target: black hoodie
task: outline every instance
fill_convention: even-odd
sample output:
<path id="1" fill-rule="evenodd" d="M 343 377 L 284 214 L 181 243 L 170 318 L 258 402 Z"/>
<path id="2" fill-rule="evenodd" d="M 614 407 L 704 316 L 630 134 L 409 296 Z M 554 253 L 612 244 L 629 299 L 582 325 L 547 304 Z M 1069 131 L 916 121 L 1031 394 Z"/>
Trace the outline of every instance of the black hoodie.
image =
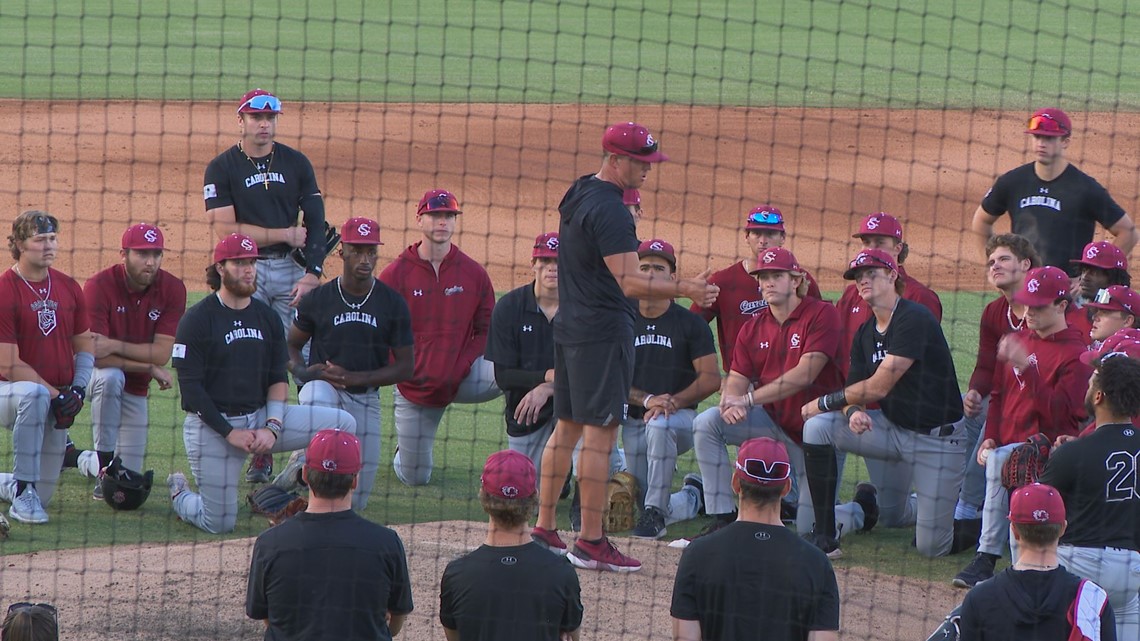
<path id="1" fill-rule="evenodd" d="M 1076 596 L 1081 578 L 1060 567 L 1051 571 L 1018 571 L 1008 568 L 991 579 L 978 584 L 967 593 L 962 609 L 960 625 L 961 629 L 960 641 L 1007 640 L 1028 641 L 1067 641 L 1072 628 L 1066 617 Z M 1116 641 L 1115 619 L 1111 605 L 1106 602 L 1101 618 L 1101 641 Z"/>
<path id="2" fill-rule="evenodd" d="M 554 336 L 557 343 L 565 345 L 621 341 L 632 342 L 634 334 L 634 309 L 605 263 L 605 257 L 637 251 L 638 243 L 634 219 L 622 201 L 622 189 L 591 174 L 578 178 L 564 196 L 559 208 L 561 219 L 559 234 L 559 311 L 554 322 Z"/>

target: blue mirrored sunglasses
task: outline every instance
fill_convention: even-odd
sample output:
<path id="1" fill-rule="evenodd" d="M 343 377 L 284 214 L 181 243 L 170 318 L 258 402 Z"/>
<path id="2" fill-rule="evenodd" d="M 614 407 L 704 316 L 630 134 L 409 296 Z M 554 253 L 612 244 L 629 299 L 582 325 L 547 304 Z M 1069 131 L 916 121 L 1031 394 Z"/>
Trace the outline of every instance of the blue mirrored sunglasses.
<path id="1" fill-rule="evenodd" d="M 750 214 L 748 220 L 750 223 L 755 224 L 771 225 L 780 224 L 783 222 L 783 218 L 781 214 L 772 212 L 758 212 Z"/>
<path id="2" fill-rule="evenodd" d="M 251 98 L 242 104 L 239 108 L 240 111 L 248 106 L 250 108 L 254 110 L 280 112 L 282 109 L 282 103 L 277 97 L 270 95 L 259 95 Z"/>

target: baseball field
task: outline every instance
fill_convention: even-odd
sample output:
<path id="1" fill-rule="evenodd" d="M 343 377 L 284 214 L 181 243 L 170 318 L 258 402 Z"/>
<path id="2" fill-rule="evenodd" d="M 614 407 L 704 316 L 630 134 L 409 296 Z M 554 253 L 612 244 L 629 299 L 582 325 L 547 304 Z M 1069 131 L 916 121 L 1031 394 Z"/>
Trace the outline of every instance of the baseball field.
<path id="1" fill-rule="evenodd" d="M 236 100 L 252 86 L 270 88 L 286 102 L 277 138 L 311 158 L 334 224 L 357 214 L 382 223 L 382 266 L 418 237 L 412 210 L 425 189 L 449 188 L 464 206 L 456 243 L 486 266 L 500 294 L 530 280 L 529 255 L 534 235 L 557 227 L 557 203 L 574 177 L 598 169 L 601 132 L 610 121 L 633 119 L 654 130 L 672 161 L 655 167 L 643 192 L 646 214 L 638 233 L 676 244 L 683 276 L 726 266 L 741 257 L 740 219 L 752 206 L 770 201 L 790 218 L 789 246 L 831 294 L 842 288 L 839 275 L 856 246 L 852 229 L 863 215 L 882 209 L 901 218 L 911 250 L 906 269 L 939 292 L 960 382 L 973 368 L 980 310 L 988 298 L 977 241 L 964 229 L 995 176 L 1027 160 L 1024 119 L 1036 107 L 1058 105 L 1074 117 L 1069 159 L 1099 180 L 1133 217 L 1140 197 L 1140 78 L 1127 63 L 1140 58 L 1140 17 L 1123 1 L 1025 2 L 707 2 L 673 3 L 578 0 L 569 2 L 399 1 L 164 2 L 59 0 L 0 4 L 0 212 L 45 209 L 62 219 L 60 268 L 81 281 L 118 260 L 119 237 L 129 222 L 153 221 L 166 232 L 165 268 L 185 279 L 193 301 L 200 299 L 212 238 L 200 196 L 205 163 L 237 139 Z M 259 639 L 261 626 L 243 615 L 245 577 L 253 539 L 268 524 L 244 509 L 231 536 L 209 536 L 177 520 L 161 483 L 140 511 L 119 514 L 90 499 L 91 482 L 67 471 L 42 526 L 13 525 L 10 540 L 0 542 L 0 601 L 50 601 L 60 608 L 61 639 Z M 506 444 L 499 400 L 449 410 L 436 442 L 434 479 L 426 488 L 405 488 L 383 464 L 365 516 L 396 527 L 407 545 L 417 604 L 400 639 L 439 639 L 438 580 L 448 560 L 481 542 L 484 525 L 474 492 L 484 458 Z M 845 539 L 839 574 L 844 639 L 921 639 L 961 597 L 948 582 L 969 558 L 923 559 L 910 546 L 912 531 L 879 530 Z M 679 552 L 660 543 L 622 540 L 623 547 L 646 564 L 635 576 L 580 573 L 586 610 L 583 639 L 669 639 L 669 597 Z M 186 467 L 177 392 L 152 392 L 148 463 L 158 480 Z M 391 393 L 384 391 L 384 459 L 393 453 Z M 92 445 L 86 411 L 71 432 L 79 447 Z M 866 475 L 856 457 L 848 458 L 847 489 Z M 700 529 L 696 521 L 669 527 L 671 538 Z M 679 476 L 697 467 L 691 453 L 681 458 Z M 0 460 L 11 461 L 11 439 L 2 438 Z"/>

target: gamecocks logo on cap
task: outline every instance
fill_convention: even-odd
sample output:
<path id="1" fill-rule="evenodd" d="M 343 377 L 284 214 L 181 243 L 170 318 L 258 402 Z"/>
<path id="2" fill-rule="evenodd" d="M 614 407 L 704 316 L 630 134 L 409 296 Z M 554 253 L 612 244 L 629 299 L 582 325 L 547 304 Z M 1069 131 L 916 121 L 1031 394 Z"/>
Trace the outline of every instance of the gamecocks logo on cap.
<path id="1" fill-rule="evenodd" d="M 646 147 L 650 147 L 656 144 L 655 140 L 651 134 L 647 132 L 646 137 Z"/>
<path id="2" fill-rule="evenodd" d="M 247 251 L 253 251 L 254 247 L 253 243 L 250 239 L 246 238 L 241 241 L 240 245 L 243 250 Z"/>
<path id="3" fill-rule="evenodd" d="M 511 486 L 502 486 L 500 491 L 503 496 L 507 498 L 513 498 L 517 496 L 519 492 L 518 488 Z"/>
<path id="4" fill-rule="evenodd" d="M 368 237 L 372 232 L 369 224 L 365 223 L 361 223 L 358 227 L 357 231 L 360 236 L 364 237 Z"/>
<path id="5" fill-rule="evenodd" d="M 321 462 L 322 467 L 325 471 L 332 472 L 336 471 L 337 467 L 336 461 L 330 459 L 326 459 Z"/>
<path id="6" fill-rule="evenodd" d="M 156 243 L 158 239 L 157 232 L 152 229 L 148 229 L 144 234 L 144 239 L 149 243 Z"/>
<path id="7" fill-rule="evenodd" d="M 1098 246 L 1092 245 L 1087 249 L 1086 254 L 1086 258 L 1091 259 L 1095 258 L 1099 254 Z"/>
<path id="8" fill-rule="evenodd" d="M 557 251 L 559 247 L 559 239 L 553 237 L 547 239 L 545 243 L 546 247 L 552 251 Z"/>
<path id="9" fill-rule="evenodd" d="M 654 251 L 663 251 L 664 247 L 662 243 L 656 241 L 650 244 L 650 249 Z"/>
<path id="10" fill-rule="evenodd" d="M 1027 291 L 1031 293 L 1035 293 L 1039 290 L 1040 284 L 1037 279 L 1031 279 L 1026 286 Z"/>
<path id="11" fill-rule="evenodd" d="M 773 262 L 776 258 L 776 254 L 773 250 L 768 252 L 766 252 L 762 259 L 765 264 L 769 264 Z"/>
<path id="12" fill-rule="evenodd" d="M 1033 510 L 1032 516 L 1036 521 L 1044 523 L 1048 521 L 1050 517 L 1049 512 L 1043 509 Z"/>
<path id="13" fill-rule="evenodd" d="M 879 217 L 870 217 L 867 222 L 867 228 L 872 230 L 876 229 L 879 225 Z"/>

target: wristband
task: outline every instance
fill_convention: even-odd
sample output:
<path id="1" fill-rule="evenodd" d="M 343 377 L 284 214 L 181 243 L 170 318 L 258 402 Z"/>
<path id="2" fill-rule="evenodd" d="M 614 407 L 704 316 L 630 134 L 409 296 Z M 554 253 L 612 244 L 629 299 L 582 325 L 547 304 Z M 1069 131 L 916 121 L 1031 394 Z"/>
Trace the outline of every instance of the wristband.
<path id="1" fill-rule="evenodd" d="M 754 407 L 755 401 L 752 392 L 746 392 L 745 396 L 746 402 L 747 407 L 751 408 Z"/>
<path id="2" fill-rule="evenodd" d="M 850 405 L 845 412 L 845 416 L 850 420 L 853 414 L 860 411 L 863 411 L 863 408 L 857 405 Z"/>
<path id="3" fill-rule="evenodd" d="M 281 422 L 273 418 L 269 418 L 266 422 L 264 426 L 267 429 L 274 435 L 275 439 L 279 439 L 282 430 L 282 426 Z"/>
<path id="4" fill-rule="evenodd" d="M 819 398 L 817 403 L 818 409 L 822 412 L 829 412 L 838 410 L 847 405 L 844 389 L 839 391 L 830 393 Z"/>
<path id="5" fill-rule="evenodd" d="M 648 404 L 651 398 L 652 399 L 655 395 L 653 394 L 649 394 L 644 397 L 643 402 L 643 407 L 648 410 Z"/>

